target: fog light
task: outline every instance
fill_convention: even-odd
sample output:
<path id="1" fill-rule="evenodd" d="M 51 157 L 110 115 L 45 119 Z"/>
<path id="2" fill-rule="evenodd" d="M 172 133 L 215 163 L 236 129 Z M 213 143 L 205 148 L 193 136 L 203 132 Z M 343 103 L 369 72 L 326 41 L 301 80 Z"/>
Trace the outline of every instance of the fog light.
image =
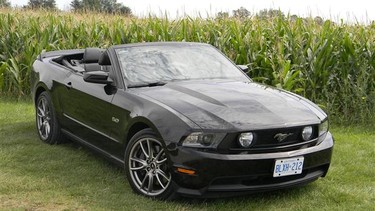
<path id="1" fill-rule="evenodd" d="M 238 139 L 239 144 L 243 147 L 246 148 L 250 147 L 254 139 L 254 136 L 252 132 L 247 132 L 249 133 L 244 133 L 240 134 L 240 135 Z"/>
<path id="2" fill-rule="evenodd" d="M 307 141 L 311 139 L 313 133 L 313 129 L 312 126 L 306 126 L 308 127 L 304 127 L 302 131 L 302 137 L 304 141 Z"/>

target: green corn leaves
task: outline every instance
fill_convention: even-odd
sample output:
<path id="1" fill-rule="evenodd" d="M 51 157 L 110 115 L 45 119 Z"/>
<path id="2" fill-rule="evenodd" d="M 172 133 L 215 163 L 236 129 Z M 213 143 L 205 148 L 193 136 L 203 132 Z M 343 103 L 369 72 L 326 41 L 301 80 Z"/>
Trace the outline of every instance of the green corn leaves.
<path id="1" fill-rule="evenodd" d="M 317 24 L 313 19 L 289 18 L 278 17 L 267 19 L 250 18 L 246 19 L 224 18 L 210 18 L 206 19 L 189 17 L 178 19 L 158 18 L 151 16 L 142 18 L 115 16 L 92 13 L 75 14 L 71 13 L 52 13 L 44 11 L 10 10 L 0 9 L 0 91 L 16 95 L 27 95 L 30 89 L 29 80 L 32 63 L 42 50 L 51 50 L 93 47 L 106 47 L 117 44 L 158 41 L 188 41 L 210 43 L 218 48 L 238 64 L 246 64 L 250 67 L 248 74 L 256 81 L 288 90 L 304 96 L 319 104 L 337 120 L 347 122 L 366 122 L 375 112 L 375 25 L 353 25 L 337 24 L 327 20 L 322 24 Z"/>

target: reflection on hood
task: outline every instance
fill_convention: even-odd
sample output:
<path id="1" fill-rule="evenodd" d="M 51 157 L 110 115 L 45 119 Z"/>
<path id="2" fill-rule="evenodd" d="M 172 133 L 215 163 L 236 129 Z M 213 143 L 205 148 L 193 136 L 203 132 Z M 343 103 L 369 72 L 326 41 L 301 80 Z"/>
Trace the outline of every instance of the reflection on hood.
<path id="1" fill-rule="evenodd" d="M 170 83 L 164 86 L 141 88 L 136 91 L 154 99 L 179 112 L 197 124 L 203 129 L 250 130 L 277 127 L 286 127 L 300 125 L 317 124 L 321 121 L 316 114 L 303 103 L 304 99 L 291 95 L 279 90 L 254 83 L 238 82 L 218 80 L 189 81 Z"/>

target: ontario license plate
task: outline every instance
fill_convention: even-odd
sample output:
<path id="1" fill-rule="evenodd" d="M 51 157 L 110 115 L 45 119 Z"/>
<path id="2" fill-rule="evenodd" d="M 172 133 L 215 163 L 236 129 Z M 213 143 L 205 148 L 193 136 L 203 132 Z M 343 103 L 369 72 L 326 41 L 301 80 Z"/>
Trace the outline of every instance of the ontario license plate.
<path id="1" fill-rule="evenodd" d="M 301 174 L 302 172 L 304 160 L 304 157 L 294 157 L 296 158 L 278 159 L 275 162 L 273 177 L 279 177 L 291 175 Z"/>

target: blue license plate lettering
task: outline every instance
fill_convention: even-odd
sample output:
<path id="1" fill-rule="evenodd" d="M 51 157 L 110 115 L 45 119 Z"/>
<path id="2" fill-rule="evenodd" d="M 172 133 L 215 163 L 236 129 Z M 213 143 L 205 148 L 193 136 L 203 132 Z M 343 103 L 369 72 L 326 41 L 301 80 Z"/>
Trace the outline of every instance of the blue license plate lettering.
<path id="1" fill-rule="evenodd" d="M 301 174 L 303 169 L 304 157 L 294 157 L 296 158 L 277 159 L 275 162 L 273 175 L 274 177 L 278 177 L 292 175 Z"/>

